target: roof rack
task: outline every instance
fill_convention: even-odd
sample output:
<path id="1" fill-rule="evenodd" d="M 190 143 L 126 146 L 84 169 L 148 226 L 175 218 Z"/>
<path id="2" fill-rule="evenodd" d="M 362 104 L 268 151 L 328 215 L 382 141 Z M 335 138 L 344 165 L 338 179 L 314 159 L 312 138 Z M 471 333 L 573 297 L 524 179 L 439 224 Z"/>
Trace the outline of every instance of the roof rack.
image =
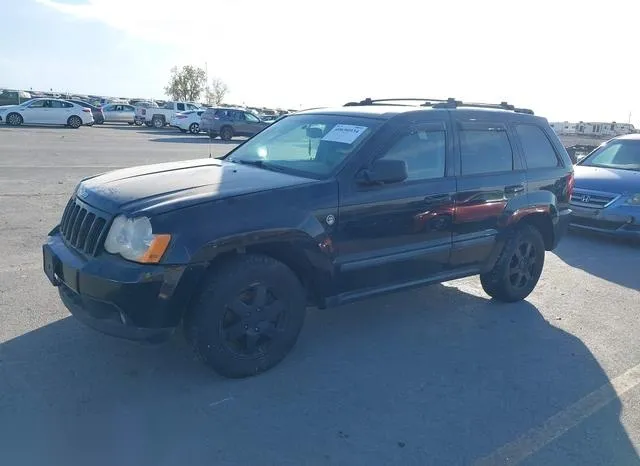
<path id="1" fill-rule="evenodd" d="M 402 103 L 403 102 L 423 102 L 417 105 L 418 106 L 437 108 L 457 108 L 461 107 L 476 108 L 499 109 L 532 115 L 535 113 L 532 110 L 524 108 L 518 108 L 513 105 L 506 102 L 502 102 L 498 104 L 467 102 L 459 101 L 454 98 L 442 99 L 414 98 L 395 98 L 375 99 L 367 98 L 358 102 L 349 102 L 343 106 L 390 105 L 412 105 L 416 106 L 416 104 Z"/>

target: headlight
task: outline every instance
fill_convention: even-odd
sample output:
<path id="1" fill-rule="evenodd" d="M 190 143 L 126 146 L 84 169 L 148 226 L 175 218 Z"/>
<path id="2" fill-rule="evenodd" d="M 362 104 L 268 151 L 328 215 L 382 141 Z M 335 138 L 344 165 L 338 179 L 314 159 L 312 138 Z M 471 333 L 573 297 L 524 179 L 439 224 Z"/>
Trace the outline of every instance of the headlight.
<path id="1" fill-rule="evenodd" d="M 628 204 L 638 206 L 640 206 L 640 193 L 635 193 L 637 194 L 632 194 L 625 202 Z"/>
<path id="2" fill-rule="evenodd" d="M 118 254 L 128 260 L 144 263 L 158 263 L 162 257 L 168 246 L 171 236 L 167 234 L 153 234 L 151 222 L 147 217 L 128 218 L 122 215 L 115 218 L 107 236 L 105 243 L 105 248 L 109 253 Z"/>

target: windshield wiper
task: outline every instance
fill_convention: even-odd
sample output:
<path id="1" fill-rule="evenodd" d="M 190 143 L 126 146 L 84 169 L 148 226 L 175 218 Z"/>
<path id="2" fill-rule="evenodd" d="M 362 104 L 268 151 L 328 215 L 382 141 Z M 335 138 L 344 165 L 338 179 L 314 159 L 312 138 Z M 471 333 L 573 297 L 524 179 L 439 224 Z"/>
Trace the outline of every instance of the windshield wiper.
<path id="1" fill-rule="evenodd" d="M 230 159 L 230 162 L 235 163 L 241 164 L 248 165 L 264 169 L 275 171 L 283 171 L 282 167 L 269 163 L 263 160 L 250 160 L 234 159 Z"/>

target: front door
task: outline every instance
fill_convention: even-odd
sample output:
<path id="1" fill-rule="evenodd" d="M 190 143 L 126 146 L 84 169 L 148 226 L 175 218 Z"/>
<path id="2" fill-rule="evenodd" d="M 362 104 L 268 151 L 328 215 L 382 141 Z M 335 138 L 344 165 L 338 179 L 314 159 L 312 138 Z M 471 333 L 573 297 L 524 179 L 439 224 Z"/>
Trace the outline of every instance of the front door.
<path id="1" fill-rule="evenodd" d="M 337 250 L 339 276 L 337 293 L 360 292 L 366 293 L 378 289 L 391 288 L 412 282 L 419 282 L 444 272 L 448 266 L 451 244 L 451 229 L 456 183 L 452 170 L 447 171 L 451 150 L 449 123 L 442 119 L 403 129 L 388 141 L 375 158 L 401 159 L 407 163 L 408 177 L 405 181 L 386 185 L 364 186 L 357 184 L 355 179 L 340 187 L 340 208 L 338 226 L 334 241 Z"/>
<path id="2" fill-rule="evenodd" d="M 21 112 L 23 117 L 24 122 L 30 124 L 43 124 L 48 122 L 47 119 L 48 115 L 47 110 L 49 109 L 45 107 L 46 103 L 51 101 L 44 100 L 37 100 L 33 102 L 26 108 Z"/>

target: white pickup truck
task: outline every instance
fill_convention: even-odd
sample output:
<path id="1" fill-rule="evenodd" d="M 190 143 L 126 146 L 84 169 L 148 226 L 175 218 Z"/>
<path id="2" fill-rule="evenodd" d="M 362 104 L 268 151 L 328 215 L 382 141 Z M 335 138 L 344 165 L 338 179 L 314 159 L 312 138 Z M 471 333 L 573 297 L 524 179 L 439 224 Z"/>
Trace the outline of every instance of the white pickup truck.
<path id="1" fill-rule="evenodd" d="M 151 108 L 141 109 L 141 113 L 144 113 L 139 117 L 144 117 L 144 122 L 147 126 L 152 127 L 161 128 L 168 124 L 176 113 L 189 110 L 196 110 L 202 107 L 198 104 L 193 102 L 173 102 L 171 101 L 166 103 L 164 107 L 156 108 Z"/>

